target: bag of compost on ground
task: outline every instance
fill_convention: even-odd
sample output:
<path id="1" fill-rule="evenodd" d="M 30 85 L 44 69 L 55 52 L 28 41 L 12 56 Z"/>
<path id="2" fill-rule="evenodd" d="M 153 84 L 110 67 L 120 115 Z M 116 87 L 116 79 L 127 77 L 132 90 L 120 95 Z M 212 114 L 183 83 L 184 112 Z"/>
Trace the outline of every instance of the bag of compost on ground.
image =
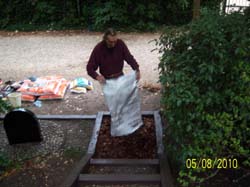
<path id="1" fill-rule="evenodd" d="M 140 99 L 138 91 L 138 83 L 136 79 L 136 72 L 134 71 L 130 73 L 119 77 L 115 79 L 110 79 L 106 80 L 106 82 L 103 86 L 103 91 L 105 99 L 111 115 L 111 136 L 122 136 L 130 134 L 137 130 L 143 124 L 142 121 L 141 114 Z"/>

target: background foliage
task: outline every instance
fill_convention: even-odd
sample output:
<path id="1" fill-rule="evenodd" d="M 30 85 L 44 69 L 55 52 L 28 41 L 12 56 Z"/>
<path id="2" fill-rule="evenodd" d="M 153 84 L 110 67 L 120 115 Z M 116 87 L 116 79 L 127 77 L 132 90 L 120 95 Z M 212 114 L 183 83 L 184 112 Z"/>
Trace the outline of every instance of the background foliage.
<path id="1" fill-rule="evenodd" d="M 181 0 L 177 1 L 173 0 L 140 0 L 136 1 L 128 0 L 123 1 L 115 0 L 98 0 L 94 1 L 86 0 L 13 0 L 9 1 L 5 0 L 0 0 L 0 29 L 15 30 L 27 30 L 25 31 L 40 29 L 38 30 L 49 29 L 72 29 L 87 28 L 90 30 L 102 30 L 110 26 L 115 27 L 121 30 L 143 30 L 148 31 L 153 30 L 163 25 L 178 24 L 183 24 L 189 22 L 192 16 L 192 4 L 193 0 Z M 214 5 L 218 5 L 221 0 L 204 0 L 201 5 L 214 7 Z"/>
<path id="2" fill-rule="evenodd" d="M 159 68 L 161 72 L 160 80 L 164 88 L 162 102 L 164 106 L 164 112 L 169 124 L 167 135 L 168 139 L 166 143 L 168 152 L 171 155 L 172 163 L 176 163 L 179 173 L 178 183 L 182 186 L 189 186 L 202 184 L 206 175 L 210 177 L 219 172 L 215 169 L 187 169 L 185 163 L 187 158 L 210 158 L 214 160 L 216 158 L 237 158 L 241 168 L 250 170 L 250 62 L 250 20 L 249 14 L 241 15 L 243 14 L 220 15 L 214 12 L 203 12 L 201 19 L 188 25 L 179 30 L 168 30 L 163 34 L 158 42 L 161 47 L 160 51 L 162 56 Z"/>

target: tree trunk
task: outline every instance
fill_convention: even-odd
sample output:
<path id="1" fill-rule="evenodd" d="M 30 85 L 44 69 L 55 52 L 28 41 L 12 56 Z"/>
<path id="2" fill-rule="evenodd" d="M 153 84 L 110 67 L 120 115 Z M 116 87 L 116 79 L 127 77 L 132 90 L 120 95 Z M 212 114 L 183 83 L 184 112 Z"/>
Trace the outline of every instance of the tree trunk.
<path id="1" fill-rule="evenodd" d="M 77 10 L 77 16 L 80 17 L 81 17 L 81 12 L 82 14 L 81 10 L 82 6 L 81 8 L 81 0 L 76 0 Z"/>
<path id="2" fill-rule="evenodd" d="M 200 0 L 193 0 L 193 20 L 199 19 L 200 17 Z"/>
<path id="3" fill-rule="evenodd" d="M 223 14 L 227 13 L 226 12 L 227 0 L 223 0 L 223 2 L 222 7 L 223 5 L 222 10 Z"/>

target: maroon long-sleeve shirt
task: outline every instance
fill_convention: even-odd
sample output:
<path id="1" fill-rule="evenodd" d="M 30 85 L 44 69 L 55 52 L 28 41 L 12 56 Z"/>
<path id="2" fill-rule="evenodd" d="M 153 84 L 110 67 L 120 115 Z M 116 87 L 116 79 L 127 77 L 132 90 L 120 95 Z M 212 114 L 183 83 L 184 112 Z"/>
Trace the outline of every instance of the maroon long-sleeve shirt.
<path id="1" fill-rule="evenodd" d="M 139 70 L 139 65 L 129 51 L 125 43 L 120 39 L 118 39 L 116 45 L 112 48 L 108 48 L 106 45 L 105 41 L 102 41 L 96 45 L 92 52 L 89 60 L 87 66 L 87 71 L 90 76 L 95 79 L 99 75 L 96 71 L 99 66 L 99 71 L 105 78 L 110 76 L 111 75 L 116 74 L 122 72 L 124 64 L 124 60 L 131 66 L 133 70 Z"/>

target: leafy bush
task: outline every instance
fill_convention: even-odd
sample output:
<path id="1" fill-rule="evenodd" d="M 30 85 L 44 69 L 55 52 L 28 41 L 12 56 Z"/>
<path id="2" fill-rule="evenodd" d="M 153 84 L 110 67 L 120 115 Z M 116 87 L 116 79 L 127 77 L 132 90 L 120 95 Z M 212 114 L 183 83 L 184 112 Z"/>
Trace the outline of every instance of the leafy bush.
<path id="1" fill-rule="evenodd" d="M 161 23 L 164 23 L 168 25 L 180 25 L 188 23 L 192 18 L 192 6 L 193 0 L 181 0 L 183 1 L 170 0 L 166 1 L 162 0 L 161 2 L 160 0 L 160 5 L 157 7 L 160 9 L 161 15 Z"/>
<path id="2" fill-rule="evenodd" d="M 7 101 L 2 99 L 1 97 L 0 100 L 0 113 L 6 113 L 8 111 L 12 109 L 12 107 L 8 101 L 7 103 Z"/>
<path id="3" fill-rule="evenodd" d="M 16 169 L 14 170 L 20 169 L 23 163 L 22 162 L 22 161 L 15 160 L 11 159 L 9 155 L 8 154 L 4 152 L 0 152 L 0 182 L 4 177 L 8 176 L 8 174 L 12 171 L 10 170 Z"/>
<path id="4" fill-rule="evenodd" d="M 40 24 L 49 23 L 56 21 L 56 6 L 52 3 L 54 2 L 38 1 L 35 5 L 34 9 L 34 13 L 33 17 L 32 22 Z"/>
<path id="5" fill-rule="evenodd" d="M 89 0 L 85 1 L 81 0 L 77 1 L 73 0 L 66 1 L 52 0 L 54 1 L 46 0 L 14 0 L 6 2 L 2 0 L 0 0 L 0 29 L 15 30 L 13 29 L 22 30 L 49 29 L 78 28 L 89 27 L 89 29 L 102 30 L 110 26 L 124 30 L 144 30 L 151 31 L 163 24 L 167 24 L 186 23 L 191 20 L 191 5 L 192 0 L 182 0 L 177 2 L 173 0 L 168 1 L 160 0 L 156 1 L 150 0 L 144 0 L 134 1 L 130 0 L 122 1 L 115 0 L 107 1 L 102 0 L 92 1 Z"/>
<path id="6" fill-rule="evenodd" d="M 113 27 L 121 29 L 127 28 L 125 29 L 150 30 L 154 30 L 159 23 L 159 19 L 160 13 L 156 3 L 149 1 L 130 1 L 132 0 L 122 1 L 114 0 L 112 1 L 97 1 L 93 6 L 92 17 L 93 25 L 95 30 L 102 30 L 108 27 Z"/>
<path id="7" fill-rule="evenodd" d="M 9 175 L 13 169 L 16 170 L 20 169 L 23 164 L 23 162 L 21 161 L 11 159 L 9 155 L 7 153 L 3 152 L 0 151 L 0 181 L 5 177 Z"/>
<path id="8" fill-rule="evenodd" d="M 0 0 L 0 29 L 15 30 L 27 30 L 27 31 L 39 29 L 39 30 L 50 29 L 85 28 L 97 30 L 102 30 L 111 26 L 123 30 L 131 30 L 152 31 L 164 25 L 179 24 L 184 24 L 189 22 L 192 17 L 192 6 L 193 0 L 181 0 L 177 1 L 173 0 L 159 0 L 155 1 L 151 0 L 140 0 L 136 1 L 128 0 L 124 1 L 114 0 L 107 1 L 107 0 L 86 1 L 80 0 L 77 1 L 73 0 L 62 1 L 58 0 L 16 0 L 8 1 Z M 205 0 L 201 2 L 202 6 L 216 7 L 220 4 L 221 0 Z"/>
<path id="9" fill-rule="evenodd" d="M 229 15 L 219 15 L 216 13 L 207 12 L 197 21 L 179 30 L 166 30 L 158 42 L 162 56 L 159 66 L 160 70 L 160 80 L 164 88 L 162 102 L 164 106 L 164 114 L 168 120 L 169 126 L 167 132 L 168 142 L 166 142 L 168 153 L 176 165 L 179 169 L 179 176 L 178 180 L 179 184 L 183 186 L 198 185 L 204 181 L 204 173 L 208 175 L 213 176 L 217 171 L 210 169 L 187 169 L 186 164 L 187 159 L 211 158 L 213 161 L 217 158 L 237 158 L 241 167 L 249 169 L 250 163 L 250 65 L 250 26 L 249 17 L 237 13 Z"/>
<path id="10" fill-rule="evenodd" d="M 1 152 L 0 153 L 0 177 L 5 171 L 5 170 L 9 169 L 13 164 L 13 163 L 8 157 L 5 153 Z"/>
<path id="11" fill-rule="evenodd" d="M 97 1 L 94 5 L 93 10 L 93 15 L 94 29 L 97 30 L 102 30 L 102 29 L 107 27 L 111 27 L 111 23 L 115 28 L 118 25 L 124 24 L 128 24 L 128 19 L 126 9 L 126 7 L 122 7 L 127 3 L 123 1 L 110 1 L 102 2 Z"/>

